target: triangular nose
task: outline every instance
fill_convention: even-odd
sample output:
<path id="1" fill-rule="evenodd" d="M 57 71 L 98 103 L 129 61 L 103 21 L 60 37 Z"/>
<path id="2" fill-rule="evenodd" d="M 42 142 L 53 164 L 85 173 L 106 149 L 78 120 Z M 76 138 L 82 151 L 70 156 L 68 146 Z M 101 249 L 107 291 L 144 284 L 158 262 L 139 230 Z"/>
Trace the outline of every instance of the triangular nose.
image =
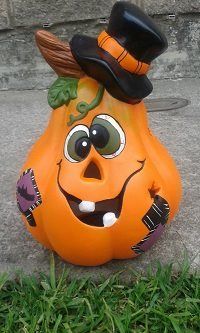
<path id="1" fill-rule="evenodd" d="M 95 162 L 91 161 L 85 170 L 83 177 L 86 178 L 90 178 L 97 179 L 101 180 L 102 179 L 101 175 L 100 170 Z"/>

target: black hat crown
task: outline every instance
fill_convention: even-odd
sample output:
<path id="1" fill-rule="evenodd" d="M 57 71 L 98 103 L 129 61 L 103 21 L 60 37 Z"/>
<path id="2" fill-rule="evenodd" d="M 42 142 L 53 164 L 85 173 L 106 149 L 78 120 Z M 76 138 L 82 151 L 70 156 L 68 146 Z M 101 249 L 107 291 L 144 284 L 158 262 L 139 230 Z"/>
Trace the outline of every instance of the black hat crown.
<path id="1" fill-rule="evenodd" d="M 110 18 L 109 24 L 107 30 L 108 34 L 118 41 L 130 54 L 134 55 L 136 59 L 144 62 L 149 63 L 161 54 L 167 47 L 167 42 L 166 38 L 159 30 L 155 25 L 151 18 L 146 15 L 140 8 L 128 2 L 117 2 L 113 7 Z"/>
<path id="2" fill-rule="evenodd" d="M 145 97 L 150 94 L 152 90 L 152 86 L 146 75 L 151 61 L 160 55 L 167 47 L 167 42 L 166 38 L 160 31 L 151 18 L 146 15 L 140 8 L 128 2 L 119 1 L 113 6 L 107 30 L 101 33 L 98 39 L 80 35 L 75 35 L 70 42 L 72 53 L 78 63 L 87 74 L 103 84 L 109 93 L 114 97 L 124 102 L 134 104 L 139 102 Z"/>

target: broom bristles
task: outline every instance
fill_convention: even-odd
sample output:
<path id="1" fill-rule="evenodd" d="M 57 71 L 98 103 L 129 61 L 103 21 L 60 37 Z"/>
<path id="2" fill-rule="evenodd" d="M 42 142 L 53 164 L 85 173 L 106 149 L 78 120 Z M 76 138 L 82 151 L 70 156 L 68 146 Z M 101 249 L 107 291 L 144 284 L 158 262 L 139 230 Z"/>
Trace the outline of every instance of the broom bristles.
<path id="1" fill-rule="evenodd" d="M 35 35 L 36 43 L 41 53 L 46 61 L 57 74 L 59 76 L 67 76 L 71 77 L 80 78 L 85 75 L 81 68 L 76 61 L 72 55 L 69 43 L 65 43 L 63 42 L 50 32 L 43 30 L 38 30 Z"/>

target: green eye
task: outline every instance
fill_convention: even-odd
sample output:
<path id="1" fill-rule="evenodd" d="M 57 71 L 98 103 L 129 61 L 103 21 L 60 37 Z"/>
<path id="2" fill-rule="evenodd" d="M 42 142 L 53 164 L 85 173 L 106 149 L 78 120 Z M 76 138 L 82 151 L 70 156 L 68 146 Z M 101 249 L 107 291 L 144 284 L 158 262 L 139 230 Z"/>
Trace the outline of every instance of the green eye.
<path id="1" fill-rule="evenodd" d="M 78 125 L 73 128 L 69 133 L 65 141 L 64 150 L 64 154 L 67 159 L 71 162 L 76 163 L 74 162 L 79 162 L 85 159 L 88 155 L 90 151 L 91 147 L 91 143 L 89 137 L 89 131 L 87 127 L 83 125 Z"/>
<path id="2" fill-rule="evenodd" d="M 92 125 L 89 132 L 90 139 L 92 143 L 95 148 L 103 157 L 108 158 L 113 158 L 121 153 L 124 148 L 125 144 L 125 135 L 122 129 L 115 119 L 108 115 L 98 115 L 93 121 Z"/>

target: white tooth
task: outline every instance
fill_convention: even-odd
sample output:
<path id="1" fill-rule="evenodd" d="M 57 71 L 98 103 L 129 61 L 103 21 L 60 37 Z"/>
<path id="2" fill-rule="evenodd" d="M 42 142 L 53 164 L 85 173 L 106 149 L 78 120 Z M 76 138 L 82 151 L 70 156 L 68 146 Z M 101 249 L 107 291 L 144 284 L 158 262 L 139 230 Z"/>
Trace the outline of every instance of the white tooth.
<path id="1" fill-rule="evenodd" d="M 117 220 L 117 219 L 114 213 L 112 212 L 107 212 L 109 213 L 104 214 L 103 219 L 103 223 L 105 227 L 109 227 L 113 225 Z"/>
<path id="2" fill-rule="evenodd" d="M 95 203 L 90 201 L 82 201 L 79 205 L 79 210 L 82 212 L 94 212 L 95 210 Z"/>

